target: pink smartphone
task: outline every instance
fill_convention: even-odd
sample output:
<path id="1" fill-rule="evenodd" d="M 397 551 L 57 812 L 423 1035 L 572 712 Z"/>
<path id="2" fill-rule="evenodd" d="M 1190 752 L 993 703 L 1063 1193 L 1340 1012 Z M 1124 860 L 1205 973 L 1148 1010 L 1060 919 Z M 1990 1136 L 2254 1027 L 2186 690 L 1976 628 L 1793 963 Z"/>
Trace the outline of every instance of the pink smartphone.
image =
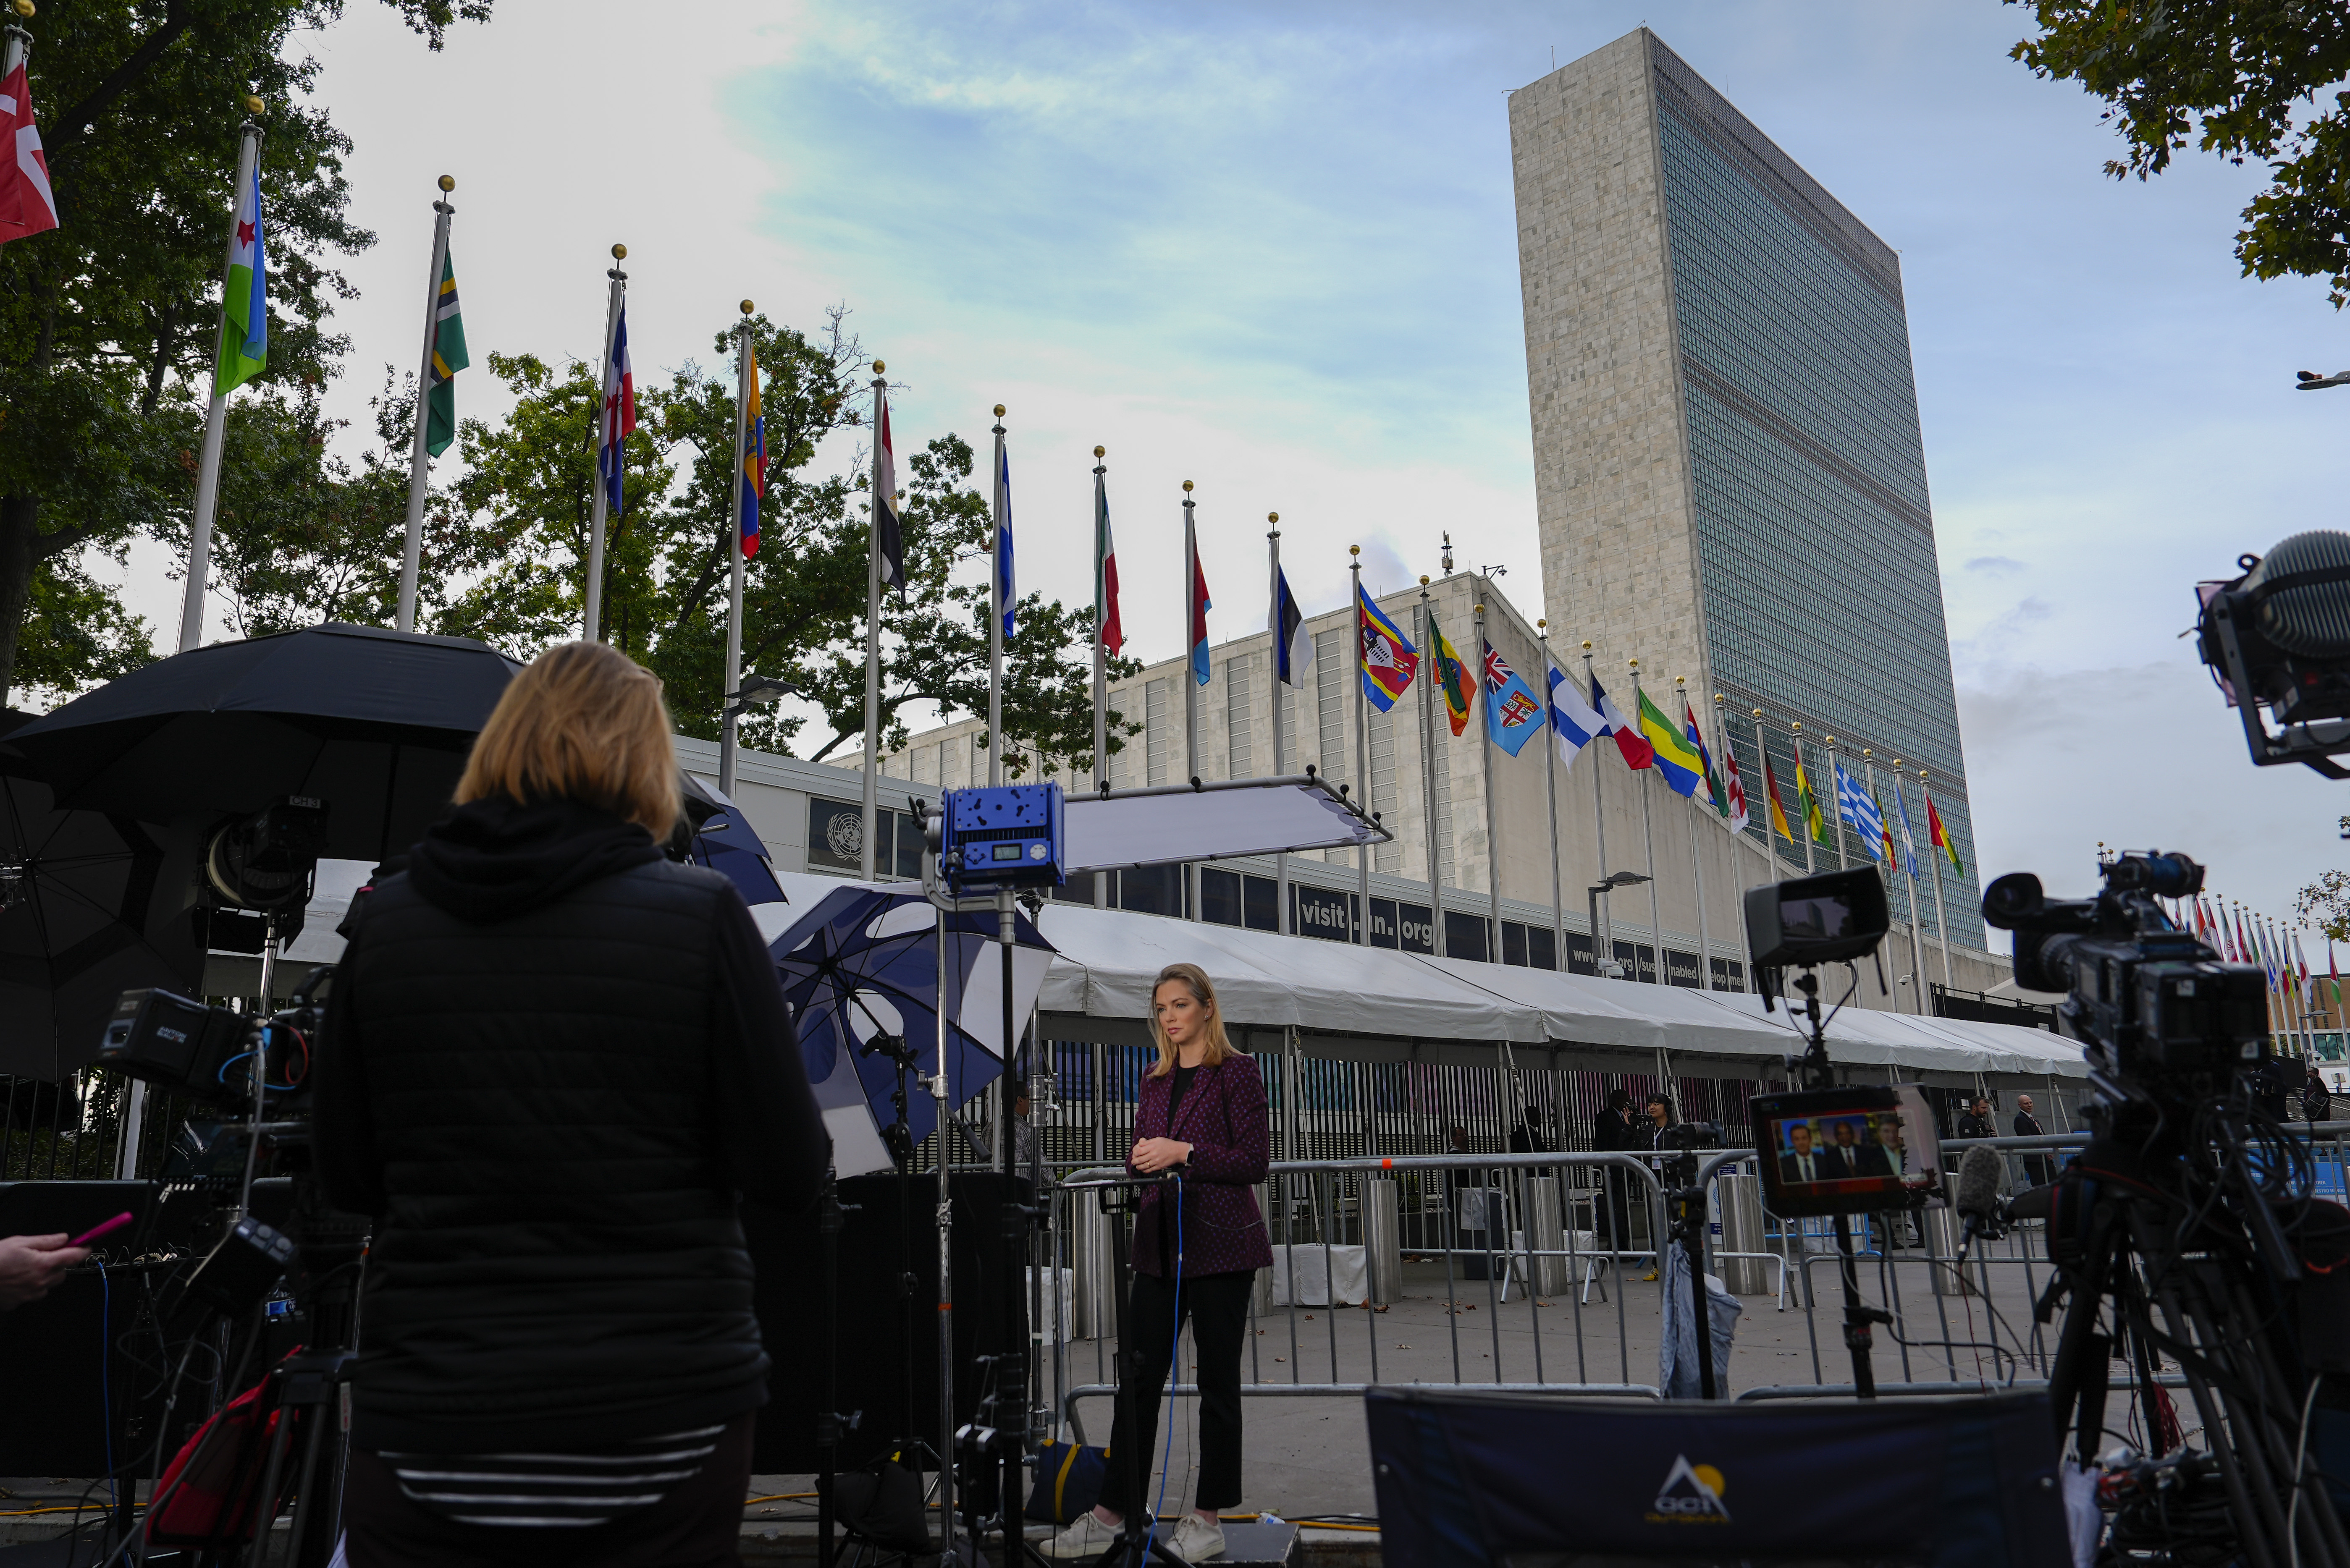
<path id="1" fill-rule="evenodd" d="M 83 1247 L 130 1222 L 134 1217 L 131 1211 L 125 1211 L 105 1221 L 68 1241 L 67 1245 L 73 1248 Z"/>

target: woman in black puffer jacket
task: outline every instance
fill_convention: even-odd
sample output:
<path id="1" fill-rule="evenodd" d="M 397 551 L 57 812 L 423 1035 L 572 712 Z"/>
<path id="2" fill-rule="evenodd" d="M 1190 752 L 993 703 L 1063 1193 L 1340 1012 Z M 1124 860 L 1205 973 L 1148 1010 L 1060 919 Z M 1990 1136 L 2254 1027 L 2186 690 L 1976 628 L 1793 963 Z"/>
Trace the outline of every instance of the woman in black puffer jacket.
<path id="1" fill-rule="evenodd" d="M 827 1163 L 827 1142 L 769 955 L 740 896 L 725 877 L 662 855 L 681 806 L 669 724 L 657 679 L 609 648 L 579 642 L 551 650 L 516 678 L 478 738 L 452 814 L 362 899 L 332 994 L 317 1073 L 317 1163 L 332 1202 L 376 1219 L 364 1289 L 345 1515 L 352 1568 L 541 1563 L 579 1565 L 733 1563 L 754 1422 L 769 1368 L 752 1307 L 753 1272 L 735 1210 L 738 1192 L 794 1210 L 814 1199 Z"/>

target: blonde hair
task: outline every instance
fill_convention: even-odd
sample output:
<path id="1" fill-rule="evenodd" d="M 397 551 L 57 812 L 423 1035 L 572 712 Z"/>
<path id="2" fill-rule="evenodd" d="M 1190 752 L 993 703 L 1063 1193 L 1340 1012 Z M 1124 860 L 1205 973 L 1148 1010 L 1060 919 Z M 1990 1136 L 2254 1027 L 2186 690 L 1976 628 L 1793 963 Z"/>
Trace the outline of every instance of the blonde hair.
<path id="1" fill-rule="evenodd" d="M 1177 1054 L 1159 1023 L 1156 1012 L 1157 991 L 1169 981 L 1180 981 L 1207 1012 L 1205 1065 L 1218 1065 L 1237 1052 L 1228 1036 L 1211 981 L 1201 967 L 1188 962 L 1176 962 L 1162 969 L 1151 987 L 1152 1009 L 1149 1021 L 1152 1036 L 1159 1053 L 1159 1062 L 1149 1071 L 1149 1076 L 1163 1076 L 1173 1071 L 1177 1064 Z"/>
<path id="2" fill-rule="evenodd" d="M 612 813 L 645 827 L 657 842 L 667 840 L 682 812 L 679 772 L 660 680 L 608 645 L 574 641 L 550 649 L 520 672 L 509 685 L 477 738 L 453 798 L 461 804 L 497 794 L 525 803 L 567 797 Z"/>

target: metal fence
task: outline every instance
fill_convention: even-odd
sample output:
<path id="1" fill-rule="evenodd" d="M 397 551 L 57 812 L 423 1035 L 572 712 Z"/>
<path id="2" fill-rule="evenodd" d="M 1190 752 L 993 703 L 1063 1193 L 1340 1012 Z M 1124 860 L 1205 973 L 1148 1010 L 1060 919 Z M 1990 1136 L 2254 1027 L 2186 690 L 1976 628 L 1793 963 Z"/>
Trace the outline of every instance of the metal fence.
<path id="1" fill-rule="evenodd" d="M 1572 1152 L 1478 1156 L 1399 1155 L 1276 1161 L 1260 1192 L 1275 1256 L 1253 1296 L 1242 1394 L 1253 1397 L 1352 1397 L 1384 1381 L 1658 1399 L 1656 1353 L 1665 1279 L 1654 1241 L 1665 1231 L 1664 1188 L 1652 1155 Z M 2032 1311 L 2052 1273 L 2045 1227 L 2031 1220 L 1965 1246 L 1955 1214 L 1939 1210 L 1855 1221 L 1854 1241 L 1863 1298 L 1892 1317 L 1872 1355 L 1877 1394 L 1891 1397 L 2044 1384 L 2053 1335 Z M 1745 1302 L 1727 1386 L 1742 1400 L 1848 1396 L 1854 1391 L 1842 1331 L 1841 1263 L 1831 1220 L 1779 1220 L 1762 1208 L 1753 1150 L 1708 1154 L 1700 1168 L 1712 1218 L 1704 1264 Z M 1056 1266 L 1032 1272 L 1037 1331 L 1048 1348 L 1039 1416 L 1087 1438 L 1085 1407 L 1116 1392 L 1108 1224 L 1095 1189 L 1056 1190 L 1043 1251 Z M 2012 1191 L 2051 1178 L 2086 1132 L 1949 1142 L 1947 1165 L 1977 1142 L 2001 1151 Z M 2350 1187 L 2350 1121 L 2293 1125 L 2312 1147 L 2318 1195 L 2342 1200 Z"/>

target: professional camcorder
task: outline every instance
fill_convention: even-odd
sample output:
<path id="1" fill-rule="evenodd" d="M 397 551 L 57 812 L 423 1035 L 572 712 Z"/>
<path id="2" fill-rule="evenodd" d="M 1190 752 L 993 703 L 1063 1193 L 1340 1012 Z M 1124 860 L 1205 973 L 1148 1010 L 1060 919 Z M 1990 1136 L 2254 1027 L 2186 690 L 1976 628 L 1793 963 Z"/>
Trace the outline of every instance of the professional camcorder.
<path id="1" fill-rule="evenodd" d="M 2221 1091 L 2231 1075 L 2266 1062 L 2269 1035 L 2266 979 L 2258 966 L 2222 962 L 2212 950 L 2175 924 L 2158 899 L 2192 898 L 2203 888 L 2203 867 L 2181 855 L 2127 854 L 2100 867 L 2106 886 L 2095 898 L 2048 900 L 2037 877 L 2027 871 L 2009 874 L 1991 882 L 1982 901 L 1985 922 L 2014 933 L 2014 972 L 2020 987 L 2067 993 L 2059 1012 L 2068 1033 L 2085 1045 L 2091 1068 L 2126 1083 L 2208 1093 Z"/>
<path id="2" fill-rule="evenodd" d="M 2331 779 L 2350 779 L 2350 772 L 2329 759 L 2350 749 L 2350 534 L 2331 530 L 2300 533 L 2281 542 L 2266 556 L 2241 556 L 2238 577 L 2199 584 L 2198 649 L 2229 702 L 2240 711 L 2252 761 L 2261 766 L 2303 762 Z M 2272 734 L 2259 715 L 2267 707 L 2280 729 Z"/>

